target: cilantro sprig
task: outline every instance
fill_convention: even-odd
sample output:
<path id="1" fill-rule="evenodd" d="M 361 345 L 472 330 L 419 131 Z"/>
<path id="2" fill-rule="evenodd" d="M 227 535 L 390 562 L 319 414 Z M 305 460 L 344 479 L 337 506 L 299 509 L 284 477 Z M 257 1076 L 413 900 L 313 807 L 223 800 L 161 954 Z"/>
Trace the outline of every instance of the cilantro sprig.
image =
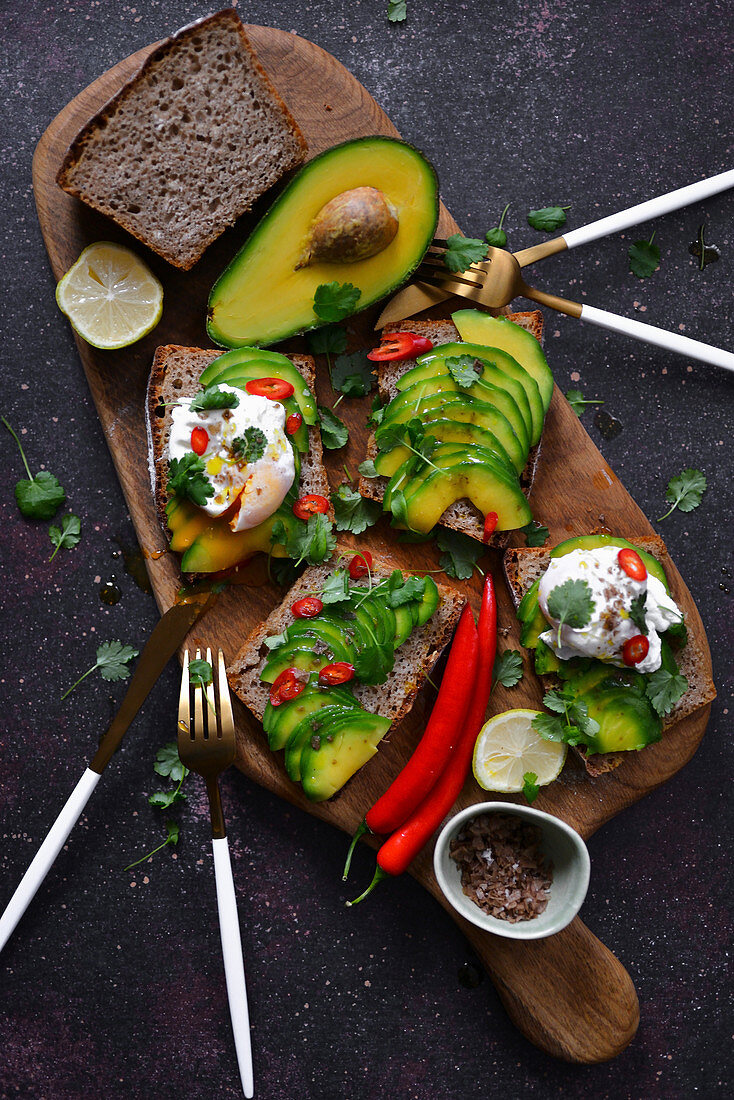
<path id="1" fill-rule="evenodd" d="M 531 724 L 544 739 L 559 742 L 564 742 L 572 746 L 581 745 L 594 749 L 596 736 L 600 728 L 599 723 L 589 717 L 587 704 L 581 698 L 575 698 L 570 689 L 554 689 L 544 695 L 543 704 L 552 714 L 538 714 L 533 720 Z"/>
<path id="2" fill-rule="evenodd" d="M 453 579 L 468 579 L 472 577 L 475 568 L 484 577 L 483 572 L 477 564 L 485 549 L 483 545 L 463 533 L 446 528 L 440 528 L 436 535 L 437 546 L 442 551 L 439 561 L 439 566 L 447 576 Z"/>
<path id="3" fill-rule="evenodd" d="M 240 401 L 239 396 L 227 390 L 222 390 L 218 384 L 213 384 L 193 396 L 189 407 L 191 411 L 202 411 L 238 408 Z"/>
<path id="4" fill-rule="evenodd" d="M 437 438 L 432 435 L 426 435 L 426 427 L 418 417 L 413 417 L 408 422 L 392 425 L 381 432 L 377 441 L 380 452 L 389 451 L 399 446 L 405 446 L 416 455 L 421 458 L 431 467 L 438 469 L 431 461 L 430 457 L 437 445 Z"/>
<path id="5" fill-rule="evenodd" d="M 187 499 L 200 507 L 205 506 L 207 499 L 214 494 L 214 489 L 211 483 L 205 475 L 205 466 L 202 458 L 193 452 L 188 452 L 180 459 L 170 459 L 168 470 L 168 489 L 181 499 Z"/>
<path id="6" fill-rule="evenodd" d="M 469 389 L 481 376 L 483 372 L 483 365 L 475 357 L 468 355 L 460 355 L 446 358 L 445 363 L 453 380 L 462 388 Z"/>
<path id="7" fill-rule="evenodd" d="M 372 364 L 367 358 L 366 351 L 362 350 L 346 355 L 339 355 L 331 368 L 331 380 L 332 388 L 341 395 L 339 401 L 343 397 L 362 397 L 369 393 L 375 381 L 375 377 L 372 372 Z"/>
<path id="8" fill-rule="evenodd" d="M 643 592 L 632 600 L 629 611 L 630 618 L 637 627 L 642 635 L 647 636 L 649 632 L 646 619 L 646 593 Z"/>
<path id="9" fill-rule="evenodd" d="M 590 586 L 587 581 L 576 578 L 570 578 L 552 589 L 547 599 L 548 613 L 558 624 L 557 645 L 561 646 L 561 632 L 563 625 L 567 625 L 573 629 L 581 629 L 589 623 L 595 606 Z"/>
<path id="10" fill-rule="evenodd" d="M 507 241 L 507 234 L 502 228 L 510 203 L 507 203 L 504 208 L 498 226 L 489 229 L 485 237 L 487 244 L 493 247 L 501 248 L 505 248 Z"/>
<path id="11" fill-rule="evenodd" d="M 487 244 L 479 239 L 465 237 L 457 232 L 447 238 L 447 247 L 443 257 L 444 264 L 453 273 L 465 272 L 471 264 L 485 260 L 487 256 Z"/>
<path id="12" fill-rule="evenodd" d="M 361 296 L 361 290 L 350 283 L 340 283 L 336 280 L 320 285 L 316 288 L 313 301 L 313 311 L 319 319 L 328 323 L 338 322 L 355 312 L 358 300 Z"/>
<path id="13" fill-rule="evenodd" d="M 391 22 L 401 22 L 405 21 L 407 14 L 407 0 L 388 0 L 388 20 Z"/>
<path id="14" fill-rule="evenodd" d="M 332 494 L 331 499 L 334 509 L 336 529 L 340 531 L 348 531 L 354 534 L 360 534 L 369 527 L 375 524 L 382 514 L 382 507 L 380 502 L 367 499 L 348 485 L 343 484 Z"/>
<path id="15" fill-rule="evenodd" d="M 167 836 L 163 842 L 140 858 L 127 866 L 123 870 L 128 871 L 147 860 L 167 846 L 170 845 L 176 846 L 179 838 L 179 825 L 173 820 L 166 820 Z"/>
<path id="16" fill-rule="evenodd" d="M 672 672 L 664 666 L 647 675 L 646 695 L 654 709 L 661 718 L 670 713 L 688 688 L 688 679 L 678 671 Z"/>
<path id="17" fill-rule="evenodd" d="M 332 450 L 340 449 L 346 445 L 349 435 L 347 426 L 327 407 L 319 405 L 320 429 L 323 446 L 327 449 Z"/>
<path id="18" fill-rule="evenodd" d="M 566 223 L 566 215 L 565 211 L 571 209 L 571 205 L 563 206 L 556 205 L 529 211 L 527 218 L 527 222 L 530 227 L 543 232 L 550 232 L 554 231 L 562 226 Z"/>
<path id="19" fill-rule="evenodd" d="M 692 511 L 700 505 L 703 494 L 707 487 L 707 481 L 705 476 L 700 470 L 693 468 L 687 468 L 669 481 L 666 492 L 666 500 L 672 503 L 671 508 L 656 522 L 660 522 L 670 516 L 676 508 L 686 513 Z"/>
<path id="20" fill-rule="evenodd" d="M 324 514 L 316 514 L 310 516 L 306 524 L 299 523 L 290 536 L 282 520 L 277 520 L 273 526 L 270 538 L 271 547 L 277 544 L 284 546 L 287 556 L 293 559 L 293 568 L 305 561 L 311 564 L 317 564 L 330 557 L 336 546 L 336 539 L 330 522 Z"/>
<path id="21" fill-rule="evenodd" d="M 525 535 L 526 541 L 527 547 L 536 547 L 544 545 L 549 536 L 549 529 L 537 521 L 533 520 L 519 530 Z"/>
<path id="22" fill-rule="evenodd" d="M 124 645 L 118 640 L 102 643 L 96 650 L 96 662 L 61 696 L 61 702 L 84 680 L 98 669 L 104 680 L 115 681 L 126 679 L 130 674 L 129 662 L 138 656 L 138 650 L 128 645 Z"/>
<path id="23" fill-rule="evenodd" d="M 320 599 L 324 605 L 334 604 L 342 602 L 349 598 L 350 580 L 346 568 L 340 567 L 327 576 L 320 594 Z"/>
<path id="24" fill-rule="evenodd" d="M 242 436 L 237 437 L 233 440 L 231 449 L 235 456 L 246 463 L 255 463 L 263 457 L 267 446 L 267 435 L 259 428 L 251 424 L 244 431 Z"/>
<path id="25" fill-rule="evenodd" d="M 574 413 L 580 418 L 586 406 L 605 404 L 603 400 L 595 399 L 585 399 L 582 392 L 578 389 L 569 389 L 565 395 Z"/>
<path id="26" fill-rule="evenodd" d="M 522 654 L 518 651 L 508 649 L 497 655 L 493 670 L 493 681 L 498 682 L 506 688 L 514 687 L 523 678 L 523 663 Z"/>
<path id="27" fill-rule="evenodd" d="M 331 325 L 307 333 L 308 350 L 313 354 L 325 354 L 330 367 L 330 355 L 337 355 L 346 351 L 347 343 L 347 335 L 345 330 L 337 325 Z"/>
<path id="28" fill-rule="evenodd" d="M 60 549 L 71 549 L 79 543 L 81 536 L 81 526 L 79 517 L 70 513 L 62 517 L 61 528 L 52 524 L 49 528 L 49 537 L 55 548 L 47 561 L 51 562 Z"/>
<path id="29" fill-rule="evenodd" d="M 523 787 L 522 792 L 529 804 L 533 803 L 537 797 L 541 786 L 537 782 L 538 777 L 536 773 L 530 772 L 526 772 L 523 776 Z"/>
<path id="30" fill-rule="evenodd" d="M 25 518 L 45 520 L 51 519 L 66 500 L 65 491 L 53 474 L 45 470 L 40 471 L 34 476 L 31 472 L 26 456 L 18 436 L 5 417 L 0 417 L 3 424 L 10 433 L 17 444 L 28 478 L 19 480 L 15 487 L 15 495 L 19 510 Z"/>
<path id="31" fill-rule="evenodd" d="M 192 685 L 197 686 L 207 686 L 213 682 L 213 670 L 211 665 L 208 661 L 201 659 L 193 659 L 189 665 L 189 680 Z"/>
<path id="32" fill-rule="evenodd" d="M 639 240 L 633 243 L 628 250 L 629 268 L 631 273 L 641 279 L 650 277 L 659 268 L 661 256 L 659 247 L 653 243 L 655 231 L 649 240 Z"/>
<path id="33" fill-rule="evenodd" d="M 147 800 L 150 804 L 160 809 L 164 809 L 179 802 L 186 801 L 187 796 L 181 789 L 184 781 L 189 774 L 189 770 L 183 764 L 180 759 L 176 741 L 171 741 L 158 750 L 153 767 L 155 772 L 162 777 L 168 778 L 176 787 L 152 793 Z"/>

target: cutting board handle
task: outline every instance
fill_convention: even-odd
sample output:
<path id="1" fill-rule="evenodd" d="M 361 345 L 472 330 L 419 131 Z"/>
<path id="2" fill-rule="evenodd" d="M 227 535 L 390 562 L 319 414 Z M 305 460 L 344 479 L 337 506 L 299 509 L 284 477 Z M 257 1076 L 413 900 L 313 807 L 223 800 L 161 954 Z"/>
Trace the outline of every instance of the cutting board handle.
<path id="1" fill-rule="evenodd" d="M 630 976 L 620 962 L 589 930 L 578 917 L 564 930 L 551 937 L 533 941 L 515 941 L 495 936 L 457 917 L 458 922 L 490 976 L 512 1021 L 533 1044 L 552 1056 L 570 1062 L 592 1064 L 611 1060 L 626 1047 L 635 1035 L 639 1022 L 638 998 Z"/>

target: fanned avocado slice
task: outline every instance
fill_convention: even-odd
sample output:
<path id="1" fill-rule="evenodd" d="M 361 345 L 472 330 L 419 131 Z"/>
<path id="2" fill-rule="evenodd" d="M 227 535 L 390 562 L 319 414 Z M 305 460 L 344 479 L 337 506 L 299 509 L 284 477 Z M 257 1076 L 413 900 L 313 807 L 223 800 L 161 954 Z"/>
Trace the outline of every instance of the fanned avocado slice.
<path id="1" fill-rule="evenodd" d="M 300 776 L 304 792 L 311 801 L 322 801 L 333 796 L 363 764 L 375 754 L 378 744 L 391 725 L 390 719 L 364 711 L 337 718 L 328 723 L 305 744 L 299 762 Z"/>
<path id="2" fill-rule="evenodd" d="M 293 699 L 274 706 L 268 701 L 263 717 L 263 727 L 268 739 L 269 747 L 274 751 L 284 748 L 293 730 L 302 719 L 327 706 L 338 703 L 347 707 L 358 707 L 357 702 L 346 688 L 323 688 L 315 686 L 306 688 L 302 693 Z"/>
<path id="3" fill-rule="evenodd" d="M 495 317 L 477 310 L 460 310 L 452 315 L 452 321 L 458 330 L 462 340 L 476 344 L 504 350 L 516 359 L 536 380 L 542 398 L 545 411 L 549 409 L 554 387 L 553 376 L 540 344 L 532 334 L 518 325 L 503 317 Z"/>

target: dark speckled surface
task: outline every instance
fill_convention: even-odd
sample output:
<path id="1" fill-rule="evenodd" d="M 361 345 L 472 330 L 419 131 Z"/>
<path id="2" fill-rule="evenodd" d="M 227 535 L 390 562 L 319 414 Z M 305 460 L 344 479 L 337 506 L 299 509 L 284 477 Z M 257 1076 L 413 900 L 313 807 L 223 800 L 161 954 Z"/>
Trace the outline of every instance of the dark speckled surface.
<path id="1" fill-rule="evenodd" d="M 407 877 L 350 914 L 339 879 L 344 838 L 231 773 L 224 783 L 251 1000 L 258 1097 L 453 1100 L 470 1096 L 705 1098 L 730 1095 L 727 998 L 729 867 L 726 828 L 732 777 L 732 379 L 721 372 L 549 315 L 547 353 L 561 387 L 577 384 L 623 423 L 621 434 L 605 442 L 586 413 L 593 439 L 649 516 L 661 515 L 666 481 L 686 465 L 703 469 L 711 486 L 697 512 L 672 517 L 659 527 L 701 607 L 714 653 L 719 696 L 703 746 L 683 773 L 606 826 L 590 843 L 593 871 L 583 919 L 629 968 L 639 992 L 642 1021 L 633 1045 L 611 1065 L 583 1068 L 556 1063 L 530 1046 L 510 1025 L 488 979 L 468 990 L 456 978 L 471 952 L 449 918 Z M 241 6 L 244 20 L 291 29 L 329 49 L 366 85 L 406 137 L 425 150 L 438 167 L 444 200 L 468 234 L 482 234 L 511 199 L 507 225 L 514 248 L 542 239 L 523 224 L 529 207 L 571 202 L 569 227 L 732 166 L 731 11 L 725 0 L 631 0 L 464 3 L 410 0 L 407 24 L 388 25 L 385 0 L 282 1 Z M 90 663 L 99 640 L 115 637 L 140 645 L 156 621 L 156 606 L 124 570 L 117 543 L 133 547 L 134 535 L 68 328 L 54 304 L 52 281 L 33 207 L 30 178 L 32 150 L 49 121 L 85 84 L 124 55 L 212 8 L 207 3 L 4 0 L 2 37 L 3 319 L 3 413 L 23 432 L 30 464 L 55 471 L 83 525 L 83 541 L 50 564 L 46 526 L 20 519 L 11 492 L 22 468 L 8 434 L 2 434 L 1 542 L 5 597 L 0 745 L 0 905 L 8 897 L 75 781 L 123 690 L 91 678 L 62 706 L 60 692 Z M 195 783 L 181 817 L 181 843 L 129 874 L 121 868 L 163 837 L 161 816 L 148 806 L 154 752 L 172 736 L 177 674 L 172 666 L 162 678 L 69 843 L 0 960 L 0 1096 L 29 1100 L 195 1100 L 240 1095 L 225 1003 L 205 806 Z M 537 280 L 594 304 L 731 347 L 732 196 L 723 196 L 656 222 L 662 268 L 644 283 L 626 273 L 628 239 L 612 238 L 547 262 Z M 699 273 L 687 250 L 701 222 L 723 259 Z M 123 595 L 118 605 L 105 608 L 97 591 L 113 572 Z M 359 851 L 356 880 L 367 878 L 371 858 Z"/>

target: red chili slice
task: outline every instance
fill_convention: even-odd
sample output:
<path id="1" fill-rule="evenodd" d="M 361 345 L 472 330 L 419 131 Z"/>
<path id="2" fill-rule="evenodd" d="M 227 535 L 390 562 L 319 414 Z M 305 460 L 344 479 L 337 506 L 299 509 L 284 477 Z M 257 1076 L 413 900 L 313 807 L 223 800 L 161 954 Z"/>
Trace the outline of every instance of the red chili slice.
<path id="1" fill-rule="evenodd" d="M 205 429 L 197 426 L 191 431 L 191 448 L 197 455 L 201 456 L 205 452 L 209 442 L 209 436 Z"/>
<path id="2" fill-rule="evenodd" d="M 294 602 L 291 608 L 292 613 L 296 618 L 303 619 L 309 619 L 318 615 L 323 609 L 323 602 L 316 597 L 307 596 Z"/>
<path id="3" fill-rule="evenodd" d="M 349 577 L 355 581 L 369 574 L 373 563 L 372 555 L 367 551 L 360 554 L 355 554 L 349 563 L 348 568 Z"/>
<path id="4" fill-rule="evenodd" d="M 367 358 L 373 361 L 399 361 L 414 358 L 433 349 L 433 344 L 431 340 L 411 332 L 397 332 L 383 337 L 379 346 L 368 353 Z"/>
<path id="5" fill-rule="evenodd" d="M 294 388 L 292 384 L 282 379 L 273 377 L 265 377 L 248 381 L 245 385 L 247 392 L 253 395 L 262 396 L 276 401 L 280 401 L 294 395 Z"/>
<path id="6" fill-rule="evenodd" d="M 649 643 L 648 638 L 641 634 L 632 637 L 625 642 L 622 651 L 622 657 L 625 664 L 630 667 L 640 663 L 647 656 L 649 649 Z"/>
<path id="7" fill-rule="evenodd" d="M 302 413 L 294 413 L 287 417 L 285 426 L 286 434 L 290 436 L 296 433 L 301 426 L 303 421 Z"/>
<path id="8" fill-rule="evenodd" d="M 647 578 L 647 570 L 640 556 L 634 549 L 628 548 L 624 548 L 619 551 L 617 557 L 618 563 L 624 572 L 633 579 L 640 582 Z"/>
<path id="9" fill-rule="evenodd" d="M 485 518 L 483 533 L 483 542 L 488 543 L 496 528 L 498 521 L 498 514 L 494 512 L 488 512 Z"/>
<path id="10" fill-rule="evenodd" d="M 318 679 L 320 683 L 329 686 L 334 686 L 345 683 L 354 678 L 355 671 L 353 664 L 346 662 L 337 662 L 326 666 L 320 670 Z"/>
<path id="11" fill-rule="evenodd" d="M 292 509 L 297 518 L 307 521 L 310 516 L 318 514 L 324 514 L 328 512 L 329 507 L 329 503 L 326 497 L 318 494 L 307 494 L 300 498 L 293 504 Z"/>
<path id="12" fill-rule="evenodd" d="M 271 686 L 269 696 L 271 705 L 275 707 L 286 701 L 296 697 L 304 690 L 305 684 L 299 677 L 297 668 L 291 667 L 281 672 Z"/>

